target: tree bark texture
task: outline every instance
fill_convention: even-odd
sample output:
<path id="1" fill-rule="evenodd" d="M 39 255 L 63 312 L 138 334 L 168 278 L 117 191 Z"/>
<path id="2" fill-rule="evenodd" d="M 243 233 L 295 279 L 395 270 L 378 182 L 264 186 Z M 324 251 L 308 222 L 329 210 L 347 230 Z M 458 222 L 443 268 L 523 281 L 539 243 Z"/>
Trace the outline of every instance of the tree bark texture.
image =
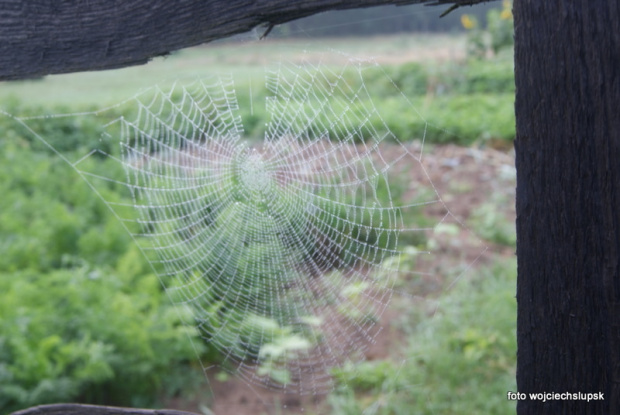
<path id="1" fill-rule="evenodd" d="M 75 404 L 53 404 L 51 405 L 43 405 L 30 408 L 13 413 L 10 415 L 197 415 L 189 412 L 171 410 L 152 410 L 117 407 L 91 405 Z"/>
<path id="2" fill-rule="evenodd" d="M 24 79 L 57 73 L 110 69 L 146 63 L 153 57 L 164 55 L 172 51 L 249 31 L 258 25 L 275 25 L 328 10 L 346 9 L 391 4 L 400 5 L 417 3 L 471 5 L 492 0 L 325 0 L 303 1 L 280 0 L 70 0 L 0 0 L 0 80 Z"/>
<path id="3" fill-rule="evenodd" d="M 551 400 L 544 403 L 528 399 L 517 403 L 517 414 L 620 414 L 620 22 L 620 5 L 619 1 L 567 0 L 514 0 L 515 31 L 516 137 L 517 198 L 518 316 L 517 332 L 518 346 L 517 387 L 523 393 L 562 392 L 604 393 L 604 401 Z"/>

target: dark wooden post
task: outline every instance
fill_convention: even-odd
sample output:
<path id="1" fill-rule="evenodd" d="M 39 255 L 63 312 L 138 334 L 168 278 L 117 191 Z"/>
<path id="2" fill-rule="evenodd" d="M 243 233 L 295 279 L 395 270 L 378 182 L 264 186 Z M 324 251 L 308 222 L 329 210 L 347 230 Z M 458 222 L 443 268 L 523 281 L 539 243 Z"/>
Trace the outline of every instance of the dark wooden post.
<path id="1" fill-rule="evenodd" d="M 619 1 L 567 0 L 514 0 L 517 139 L 515 143 L 517 176 L 518 338 L 517 385 L 521 393 L 603 393 L 603 401 L 561 400 L 553 399 L 544 403 L 529 399 L 518 402 L 518 414 L 620 414 L 620 5 Z"/>

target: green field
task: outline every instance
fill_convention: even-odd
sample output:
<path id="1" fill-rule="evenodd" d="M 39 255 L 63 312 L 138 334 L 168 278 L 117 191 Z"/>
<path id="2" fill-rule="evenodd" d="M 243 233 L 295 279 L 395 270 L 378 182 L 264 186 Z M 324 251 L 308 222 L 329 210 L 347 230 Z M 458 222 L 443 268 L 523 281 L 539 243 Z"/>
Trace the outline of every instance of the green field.
<path id="1" fill-rule="evenodd" d="M 49 76 L 40 81 L 9 82 L 0 84 L 0 103 L 11 97 L 17 97 L 30 105 L 45 105 L 94 106 L 100 108 L 128 98 L 142 89 L 156 85 L 168 85 L 180 79 L 192 79 L 220 73 L 232 73 L 239 83 L 255 82 L 254 87 L 260 87 L 264 82 L 265 69 L 281 60 L 297 60 L 305 54 L 315 56 L 331 49 L 356 57 L 375 57 L 379 62 L 388 61 L 404 62 L 400 51 L 408 50 L 413 60 L 420 61 L 428 57 L 433 63 L 432 52 L 434 48 L 440 48 L 450 57 L 463 57 L 464 38 L 441 35 L 429 37 L 404 35 L 395 37 L 366 39 L 289 40 L 263 41 L 257 43 L 252 37 L 182 50 L 165 57 L 156 58 L 147 65 L 114 70 Z M 334 64 L 341 64 L 347 59 L 343 58 Z"/>
<path id="2" fill-rule="evenodd" d="M 49 76 L 37 81 L 3 83 L 0 88 L 0 101 L 9 112 L 19 112 L 18 108 L 37 113 L 37 107 L 45 107 L 40 112 L 71 112 L 76 109 L 98 109 L 117 104 L 154 85 L 165 89 L 176 82 L 186 82 L 214 75 L 224 74 L 233 76 L 242 119 L 256 118 L 248 113 L 256 111 L 259 117 L 264 116 L 265 74 L 280 62 L 321 62 L 323 67 L 338 70 L 344 66 L 350 57 L 369 59 L 380 64 L 386 78 L 377 83 L 371 76 L 368 84 L 369 92 L 374 95 L 373 104 L 377 107 L 389 107 L 388 114 L 409 112 L 411 116 L 387 119 L 388 126 L 404 141 L 421 138 L 426 130 L 426 140 L 437 142 L 455 142 L 466 144 L 512 140 L 514 136 L 514 82 L 512 76 L 512 56 L 503 54 L 489 62 L 465 61 L 463 38 L 442 35 L 417 37 L 409 35 L 374 39 L 370 41 L 356 39 L 334 40 L 253 42 L 243 41 L 188 49 L 163 58 L 158 58 L 148 65 L 108 71 Z M 386 79 L 390 80 L 412 101 L 410 108 L 404 108 L 385 95 Z M 246 133 L 259 138 L 263 131 L 255 131 L 254 124 L 248 126 Z M 248 103 L 251 95 L 253 104 Z"/>
<path id="3" fill-rule="evenodd" d="M 29 123 L 56 151 L 52 151 L 10 116 L 0 113 L 0 357 L 0 414 L 43 403 L 76 401 L 117 405 L 152 406 L 202 383 L 201 362 L 218 364 L 223 357 L 199 337 L 190 307 L 174 307 L 157 277 L 161 270 L 146 259 L 129 233 L 142 232 L 118 221 L 120 210 L 111 210 L 59 155 L 73 161 L 100 145 L 101 126 L 76 116 L 30 120 Z M 265 74 L 283 62 L 321 64 L 325 74 L 333 70 L 346 85 L 362 85 L 368 96 L 347 102 L 360 111 L 372 104 L 381 114 L 367 121 L 376 131 L 390 130 L 401 143 L 425 141 L 427 152 L 442 144 L 507 149 L 515 138 L 513 59 L 508 50 L 487 59 L 467 59 L 464 36 L 401 36 L 362 39 L 254 41 L 252 37 L 181 51 L 143 66 L 110 71 L 48 76 L 40 80 L 0 83 L 0 109 L 18 117 L 87 112 L 112 107 L 100 121 L 110 121 L 122 114 L 122 103 L 155 84 L 163 88 L 219 74 L 232 74 L 246 138 L 262 139 L 269 116 L 266 106 Z M 424 318 L 428 310 L 409 307 L 394 324 L 405 341 L 397 356 L 335 371 L 336 388 L 321 404 L 333 414 L 408 414 L 411 408 L 427 414 L 511 413 L 515 408 L 505 403 L 505 392 L 514 384 L 514 309 L 515 263 L 500 259 L 481 268 L 474 279 L 462 279 L 450 293 L 434 293 L 445 307 L 433 314 L 432 325 Z M 491 211 L 500 204 L 490 201 L 469 224 L 488 244 L 515 248 L 511 222 Z M 88 157 L 80 165 L 80 171 L 101 172 L 122 182 L 125 172 L 107 158 Z M 133 204 L 130 194 L 113 180 L 96 190 L 108 203 Z M 360 78 L 354 67 L 340 72 L 352 57 L 379 63 Z M 226 297 L 214 315 L 238 312 Z M 225 222 L 218 230 L 226 235 L 225 212 L 216 212 L 214 221 Z M 405 281 L 397 288 L 405 292 L 415 289 L 413 281 Z M 278 327 L 283 337 L 292 337 L 290 327 Z M 408 241 L 422 249 L 434 241 Z M 337 208 L 326 202 L 326 209 L 334 218 Z M 476 182 L 462 184 L 464 188 L 476 188 Z M 337 220 L 328 227 L 347 226 Z M 213 190 L 210 197 L 225 197 Z"/>

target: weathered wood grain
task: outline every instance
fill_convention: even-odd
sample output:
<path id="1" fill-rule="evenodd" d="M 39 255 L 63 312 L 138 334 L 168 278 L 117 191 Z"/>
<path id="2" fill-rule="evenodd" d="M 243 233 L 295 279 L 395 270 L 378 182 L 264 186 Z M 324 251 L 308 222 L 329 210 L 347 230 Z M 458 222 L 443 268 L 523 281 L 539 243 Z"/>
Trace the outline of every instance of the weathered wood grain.
<path id="1" fill-rule="evenodd" d="M 25 79 L 49 74 L 109 69 L 144 64 L 154 57 L 164 55 L 179 49 L 246 32 L 258 26 L 268 27 L 329 10 L 348 9 L 391 4 L 396 5 L 423 3 L 431 5 L 448 4 L 470 5 L 492 0 L 325 0 L 303 1 L 278 0 L 84 0 L 0 0 L 0 80 Z"/>
<path id="2" fill-rule="evenodd" d="M 53 404 L 37 406 L 16 412 L 10 415 L 196 415 L 196 414 L 182 411 L 161 409 L 153 410 L 130 408 L 90 405 L 76 404 Z"/>
<path id="3" fill-rule="evenodd" d="M 604 400 L 552 399 L 547 401 L 527 399 L 518 401 L 517 410 L 518 415 L 620 414 L 620 116 L 620 3 L 613 1 L 518 0 L 514 2 L 515 41 L 516 129 L 515 153 L 517 177 L 516 212 L 518 274 L 517 291 L 518 313 L 517 322 L 517 387 L 521 393 L 561 392 L 603 393 Z"/>

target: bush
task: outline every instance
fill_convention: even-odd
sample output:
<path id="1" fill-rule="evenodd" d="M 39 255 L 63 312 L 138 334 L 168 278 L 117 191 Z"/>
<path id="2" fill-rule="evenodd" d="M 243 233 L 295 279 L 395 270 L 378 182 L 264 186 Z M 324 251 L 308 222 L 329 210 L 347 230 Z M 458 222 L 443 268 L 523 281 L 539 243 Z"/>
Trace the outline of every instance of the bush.
<path id="1" fill-rule="evenodd" d="M 196 356 L 190 337 L 200 352 L 204 350 L 195 329 L 182 324 L 182 319 L 192 324 L 194 318 L 187 309 L 173 307 L 152 270 L 121 224 L 75 171 L 61 159 L 45 150 L 37 151 L 32 142 L 21 136 L 24 130 L 7 128 L 6 118 L 2 118 L 0 125 L 6 135 L 0 141 L 0 328 L 0 414 L 37 404 L 73 401 L 139 406 L 152 405 L 156 395 L 166 388 L 173 394 L 179 385 L 191 378 L 187 369 Z M 90 171 L 105 170 L 107 175 L 115 176 L 114 164 L 97 158 L 84 161 Z M 124 197 L 117 184 L 97 188 L 107 200 L 118 201 Z"/>
<path id="2" fill-rule="evenodd" d="M 16 139 L 5 143 L 0 156 L 0 192 L 3 196 L 0 200 L 0 232 L 3 236 L 0 246 L 0 272 L 30 269 L 43 272 L 63 267 L 63 258 L 67 255 L 81 258 L 92 264 L 111 265 L 126 251 L 131 242 L 131 238 L 119 223 L 112 213 L 93 192 L 84 180 L 60 158 L 33 151 L 26 140 Z M 85 161 L 108 171 L 112 171 L 115 164 L 96 160 Z M 119 200 L 118 189 L 99 189 L 112 200 Z"/>
<path id="3" fill-rule="evenodd" d="M 436 66 L 424 66 L 418 63 L 409 63 L 391 67 L 386 71 L 389 79 L 382 73 L 383 82 L 379 77 L 366 79 L 368 88 L 373 98 L 385 99 L 394 94 L 386 94 L 387 91 L 394 92 L 394 85 L 404 94 L 408 97 L 435 96 L 439 97 L 446 96 L 477 94 L 497 94 L 501 95 L 515 92 L 514 73 L 514 63 L 512 57 L 502 55 L 488 60 L 479 60 L 471 59 L 465 62 L 451 62 Z M 393 83 L 391 86 L 390 78 Z"/>
<path id="4" fill-rule="evenodd" d="M 511 141 L 515 138 L 514 96 L 510 94 L 496 95 L 488 95 L 484 94 L 478 95 L 471 94 L 451 96 L 436 99 L 430 103 L 427 111 L 429 127 L 426 134 L 426 141 L 434 143 L 454 143 L 466 146 L 475 143 L 482 144 L 490 140 Z"/>
<path id="5" fill-rule="evenodd" d="M 481 145 L 490 140 L 511 141 L 515 138 L 514 96 L 509 94 L 498 95 L 476 94 L 438 97 L 425 102 L 421 99 L 414 102 L 415 108 L 419 108 L 422 115 L 399 100 L 385 100 L 381 106 L 383 114 L 388 114 L 380 123 L 385 123 L 392 133 L 402 142 L 423 138 L 427 143 L 453 143 L 466 146 L 476 143 Z M 381 129 L 382 124 L 375 127 Z"/>
<path id="6" fill-rule="evenodd" d="M 470 60 L 465 64 L 459 65 L 451 69 L 454 75 L 449 77 L 452 83 L 451 89 L 454 94 L 464 95 L 473 94 L 490 94 L 505 95 L 509 94 L 513 95 L 515 91 L 514 70 L 514 63 L 512 57 L 508 58 L 501 57 L 495 59 L 486 61 L 474 60 Z"/>
<path id="7" fill-rule="evenodd" d="M 52 106 L 47 108 L 23 106 L 18 100 L 12 100 L 9 111 L 22 117 L 38 117 L 27 120 L 27 126 L 44 138 L 49 145 L 45 144 L 22 125 L 9 117 L 0 116 L 0 137 L 17 137 L 33 151 L 50 154 L 71 152 L 81 150 L 83 154 L 95 148 L 101 149 L 102 144 L 100 140 L 105 124 L 111 120 L 109 117 L 114 116 L 114 112 L 108 112 L 108 118 L 103 118 L 72 116 L 58 116 L 58 114 L 68 114 L 74 112 L 85 112 L 89 109 Z M 103 150 L 110 150 L 108 147 Z"/>
<path id="8" fill-rule="evenodd" d="M 189 338 L 198 339 L 196 330 L 185 325 L 180 319 L 192 319 L 187 309 L 184 316 L 171 305 L 163 293 L 158 279 L 153 275 L 138 276 L 91 268 L 84 264 L 81 268 L 59 270 L 46 274 L 29 271 L 0 274 L 0 366 L 0 412 L 4 413 L 38 404 L 75 401 L 124 405 L 141 405 L 152 404 L 157 393 L 167 385 L 179 380 L 170 377 L 171 367 L 186 365 L 197 356 Z"/>
<path id="9" fill-rule="evenodd" d="M 489 140 L 512 141 L 515 135 L 514 98 L 515 87 L 513 62 L 511 58 L 502 55 L 488 60 L 472 60 L 436 66 L 410 63 L 382 68 L 364 68 L 360 75 L 353 67 L 337 74 L 325 73 L 312 80 L 317 92 L 303 99 L 297 96 L 270 102 L 271 108 L 292 113 L 306 114 L 307 123 L 291 123 L 291 134 L 315 136 L 323 133 L 333 140 L 351 139 L 351 133 L 355 142 L 369 141 L 390 131 L 402 142 L 425 137 L 428 142 L 439 143 L 453 143 L 464 145 L 480 144 Z M 254 138 L 261 138 L 265 131 L 265 123 L 274 115 L 267 113 L 264 105 L 255 105 L 250 112 L 249 95 L 241 93 L 239 98 L 241 115 L 248 135 Z M 330 90 L 329 85 L 338 85 L 338 89 L 326 104 L 323 99 Z M 265 90 L 254 89 L 253 99 L 264 99 Z M 315 113 L 321 107 L 323 111 Z"/>

